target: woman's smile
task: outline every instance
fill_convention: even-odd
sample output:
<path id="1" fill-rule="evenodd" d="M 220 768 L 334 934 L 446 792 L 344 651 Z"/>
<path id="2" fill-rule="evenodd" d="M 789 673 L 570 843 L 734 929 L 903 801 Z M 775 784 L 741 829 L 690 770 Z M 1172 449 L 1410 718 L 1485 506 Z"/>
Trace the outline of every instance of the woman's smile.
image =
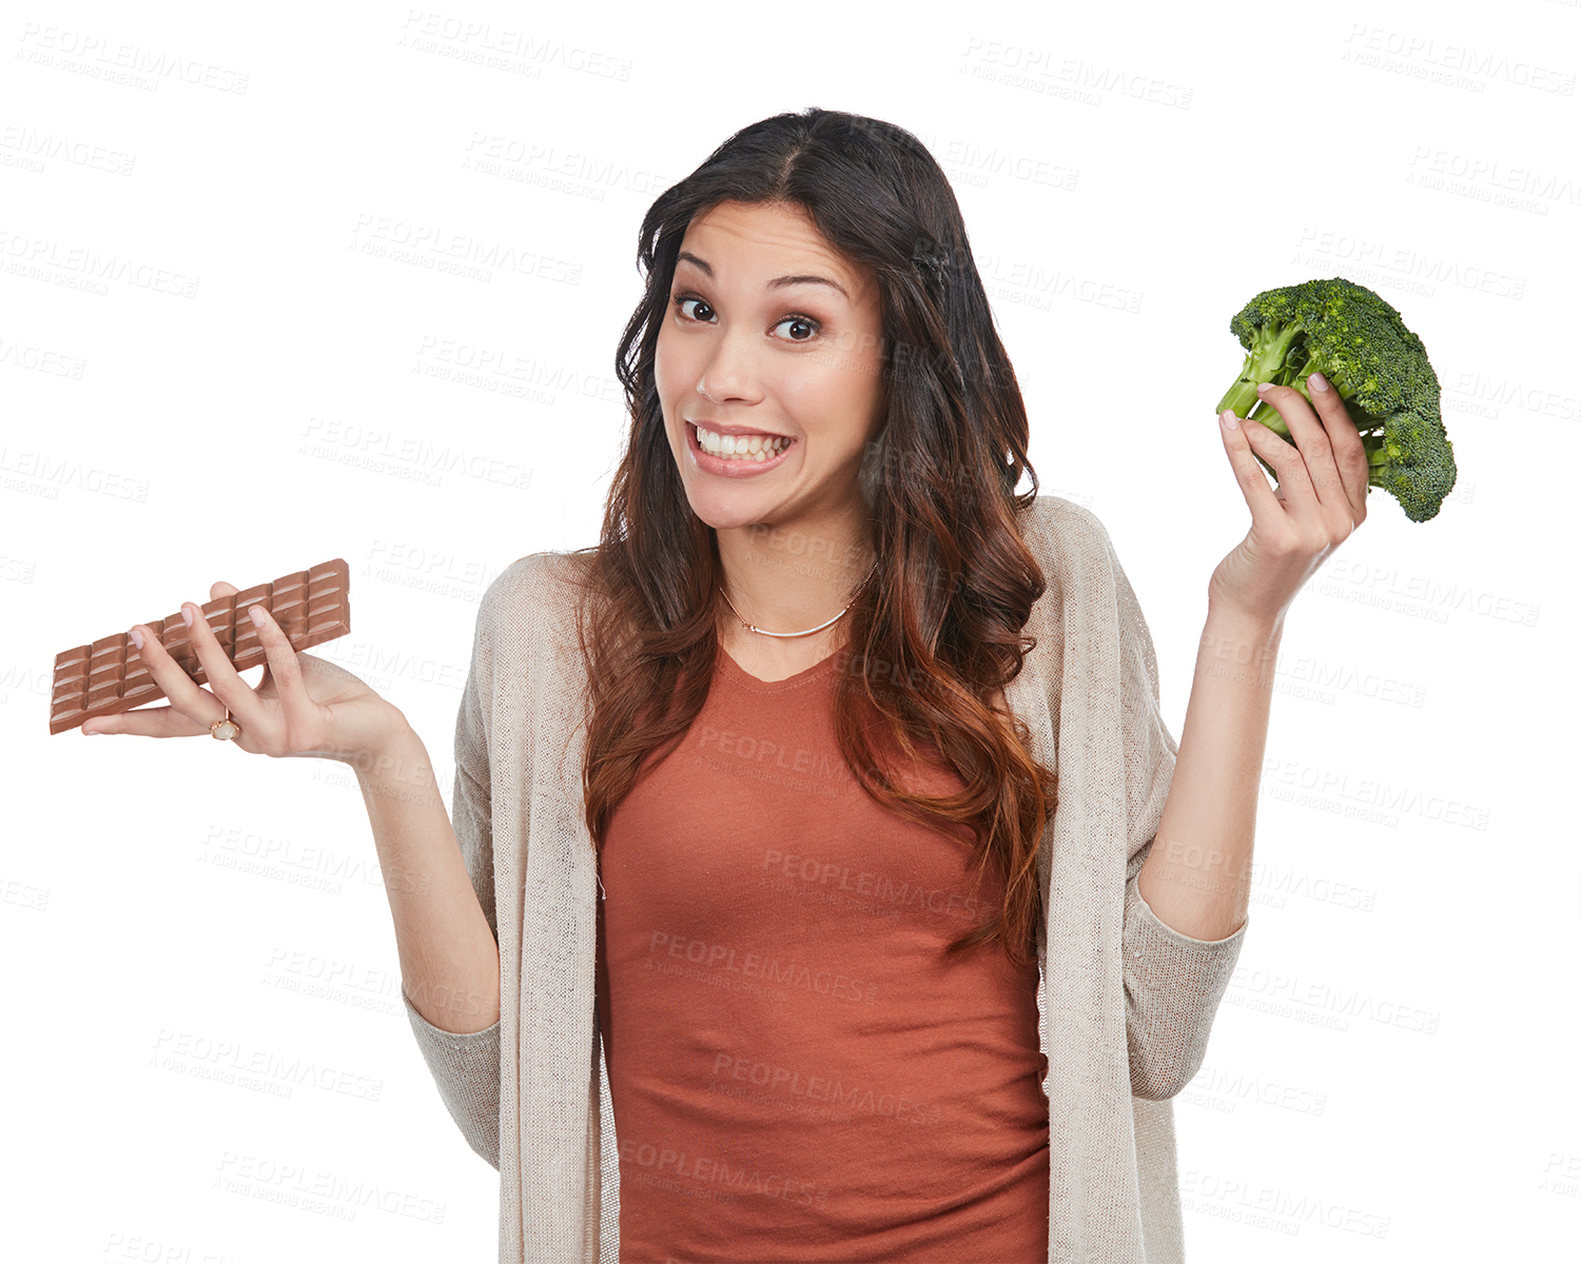
<path id="1" fill-rule="evenodd" d="M 688 449 L 701 472 L 728 477 L 748 477 L 765 472 L 783 464 L 796 440 L 755 432 L 749 435 L 730 435 L 710 430 L 688 420 L 685 426 Z"/>

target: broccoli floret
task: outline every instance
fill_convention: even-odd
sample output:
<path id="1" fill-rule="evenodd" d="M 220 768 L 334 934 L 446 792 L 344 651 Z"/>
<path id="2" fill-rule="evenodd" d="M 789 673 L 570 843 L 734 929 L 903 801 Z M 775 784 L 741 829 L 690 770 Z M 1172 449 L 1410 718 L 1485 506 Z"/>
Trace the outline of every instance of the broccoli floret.
<path id="1" fill-rule="evenodd" d="M 1310 401 L 1306 375 L 1320 370 L 1343 400 L 1369 457 L 1368 483 L 1395 495 L 1411 522 L 1434 518 L 1455 482 L 1457 470 L 1440 414 L 1440 383 L 1419 337 L 1407 329 L 1398 311 L 1373 290 L 1336 276 L 1268 290 L 1255 296 L 1231 321 L 1230 329 L 1248 353 L 1240 375 L 1218 405 L 1264 425 L 1293 444 L 1293 438 L 1278 411 L 1255 394 L 1259 382 L 1291 386 Z"/>

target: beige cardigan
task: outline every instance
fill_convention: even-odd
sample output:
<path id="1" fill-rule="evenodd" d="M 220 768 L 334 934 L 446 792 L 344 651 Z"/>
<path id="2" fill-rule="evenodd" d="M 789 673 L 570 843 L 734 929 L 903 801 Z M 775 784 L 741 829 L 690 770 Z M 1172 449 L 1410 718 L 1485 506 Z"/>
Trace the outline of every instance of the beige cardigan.
<path id="1" fill-rule="evenodd" d="M 1089 510 L 1057 497 L 1041 495 L 1021 519 L 1021 530 L 1049 582 L 1025 629 L 1038 640 L 1005 697 L 1030 728 L 1035 756 L 1060 773 L 1059 805 L 1041 843 L 1039 866 L 1048 916 L 1039 945 L 1041 1046 L 1048 1059 L 1051 1264 L 1166 1264 L 1184 1259 L 1171 1099 L 1201 1066 L 1214 1015 L 1235 966 L 1246 926 L 1221 941 L 1200 941 L 1167 927 L 1140 897 L 1135 879 L 1157 830 L 1178 749 L 1159 712 L 1156 659 L 1148 627 L 1104 527 Z M 403 995 L 415 1035 L 445 1104 L 469 1145 L 501 1172 L 499 1260 L 618 1264 L 618 1174 L 612 1113 L 595 1009 L 596 864 L 581 805 L 585 673 L 577 643 L 571 590 L 560 577 L 573 555 L 550 552 L 521 557 L 492 582 L 483 598 L 455 736 L 454 826 L 468 870 L 499 945 L 502 977 L 501 1020 L 486 1031 L 461 1035 L 434 1028 Z"/>

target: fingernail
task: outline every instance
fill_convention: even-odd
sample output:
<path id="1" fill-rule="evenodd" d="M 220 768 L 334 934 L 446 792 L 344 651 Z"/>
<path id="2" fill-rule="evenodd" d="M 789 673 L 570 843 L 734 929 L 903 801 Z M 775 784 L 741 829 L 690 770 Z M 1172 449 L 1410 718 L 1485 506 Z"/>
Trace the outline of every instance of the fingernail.
<path id="1" fill-rule="evenodd" d="M 181 615 L 185 624 L 190 628 L 193 623 L 193 610 L 189 603 L 183 603 L 180 609 Z"/>
<path id="2" fill-rule="evenodd" d="M 1258 383 L 1257 390 L 1258 394 L 1260 395 L 1264 394 L 1271 389 L 1272 384 L 1268 382 Z"/>
<path id="3" fill-rule="evenodd" d="M 248 608 L 248 614 L 255 626 L 262 627 L 265 623 L 265 615 L 261 605 L 256 604 Z"/>
<path id="4" fill-rule="evenodd" d="M 1329 388 L 1329 384 L 1321 372 L 1313 372 L 1309 377 L 1308 382 L 1311 389 L 1318 392 L 1327 391 Z"/>
<path id="5" fill-rule="evenodd" d="M 139 650 L 142 648 L 144 641 L 143 633 L 135 627 L 130 630 L 128 634 L 134 645 Z"/>
<path id="6" fill-rule="evenodd" d="M 99 729 L 85 727 L 81 730 L 84 735 L 97 735 L 102 731 Z"/>
<path id="7" fill-rule="evenodd" d="M 1227 408 L 1220 415 L 1220 419 L 1225 428 L 1232 430 L 1237 429 L 1239 425 L 1239 420 L 1236 414 L 1231 409 Z"/>

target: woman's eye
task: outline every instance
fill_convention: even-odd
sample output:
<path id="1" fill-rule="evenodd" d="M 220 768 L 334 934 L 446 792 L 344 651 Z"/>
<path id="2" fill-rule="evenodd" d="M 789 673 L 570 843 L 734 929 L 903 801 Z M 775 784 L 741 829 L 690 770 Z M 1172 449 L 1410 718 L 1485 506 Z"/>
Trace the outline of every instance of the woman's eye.
<path id="1" fill-rule="evenodd" d="M 686 320 L 696 320 L 706 323 L 713 315 L 712 309 L 706 301 L 696 296 L 683 295 L 673 298 L 673 304 Z M 790 335 L 788 341 L 804 342 L 821 332 L 821 323 L 812 318 L 794 314 L 781 320 L 774 328 L 786 325 L 798 326 L 808 332 L 800 336 L 794 334 Z M 696 304 L 693 312 L 689 314 L 686 309 L 687 304 Z"/>
<path id="2" fill-rule="evenodd" d="M 674 304 L 685 316 L 685 303 L 696 303 L 705 312 L 712 312 L 706 302 L 700 298 L 683 296 L 674 299 Z M 706 320 L 706 316 L 694 318 Z"/>
<path id="3" fill-rule="evenodd" d="M 791 341 L 801 342 L 806 341 L 817 333 L 820 327 L 817 321 L 810 318 L 799 316 L 791 316 L 780 322 L 779 325 L 796 325 L 801 326 L 811 331 L 806 337 L 791 337 Z"/>

